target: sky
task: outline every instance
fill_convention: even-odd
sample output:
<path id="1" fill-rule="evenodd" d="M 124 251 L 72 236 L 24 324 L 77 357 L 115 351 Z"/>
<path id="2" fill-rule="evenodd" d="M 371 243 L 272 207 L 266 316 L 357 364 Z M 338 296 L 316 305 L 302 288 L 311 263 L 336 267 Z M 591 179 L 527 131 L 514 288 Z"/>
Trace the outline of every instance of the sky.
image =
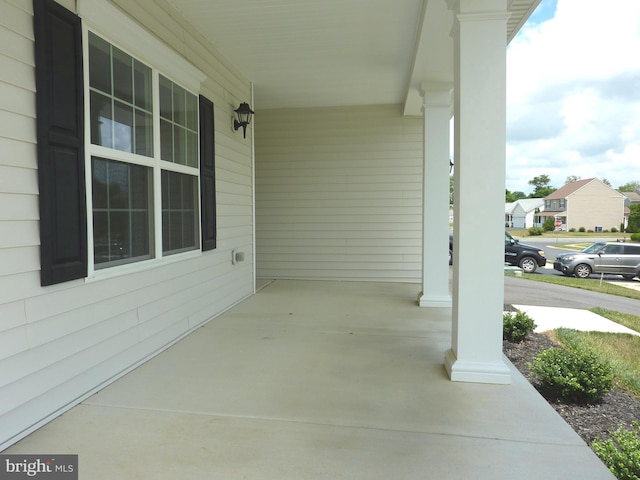
<path id="1" fill-rule="evenodd" d="M 542 0 L 537 9 L 507 48 L 507 120 L 506 187 L 509 191 L 533 192 L 533 187 L 527 183 L 536 176 L 549 175 L 551 186 L 558 188 L 565 184 L 567 177 L 607 179 L 614 189 L 631 181 L 640 181 L 640 0 Z"/>

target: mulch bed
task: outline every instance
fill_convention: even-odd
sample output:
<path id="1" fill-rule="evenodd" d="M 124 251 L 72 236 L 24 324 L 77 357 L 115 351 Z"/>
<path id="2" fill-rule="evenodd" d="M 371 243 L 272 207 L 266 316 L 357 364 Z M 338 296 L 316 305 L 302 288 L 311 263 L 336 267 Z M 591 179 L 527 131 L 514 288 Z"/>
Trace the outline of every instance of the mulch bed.
<path id="1" fill-rule="evenodd" d="M 630 429 L 634 420 L 640 422 L 640 399 L 620 389 L 615 388 L 603 396 L 597 404 L 573 404 L 551 396 L 540 389 L 532 378 L 528 365 L 541 352 L 558 344 L 545 334 L 532 333 L 522 343 L 503 342 L 504 353 L 514 365 L 534 386 L 548 402 L 580 436 L 589 445 L 597 438 L 605 439 L 609 437 L 609 432 L 616 430 L 620 424 Z"/>

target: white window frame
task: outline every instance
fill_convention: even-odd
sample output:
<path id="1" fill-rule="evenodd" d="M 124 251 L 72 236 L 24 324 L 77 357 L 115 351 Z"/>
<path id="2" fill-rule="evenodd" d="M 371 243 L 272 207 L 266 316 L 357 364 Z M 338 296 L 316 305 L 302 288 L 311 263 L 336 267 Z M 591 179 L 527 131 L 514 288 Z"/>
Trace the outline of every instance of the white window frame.
<path id="1" fill-rule="evenodd" d="M 162 219 L 161 172 L 165 170 L 196 176 L 197 198 L 200 199 L 200 167 L 189 167 L 160 159 L 159 75 L 161 74 L 197 97 L 200 92 L 200 85 L 206 79 L 206 75 L 123 13 L 104 0 L 78 0 L 78 13 L 82 20 L 84 76 L 85 148 L 85 177 L 87 196 L 87 245 L 88 265 L 87 280 L 114 276 L 142 270 L 200 255 L 202 251 L 201 235 L 196 237 L 196 248 L 190 251 L 162 256 Z M 153 133 L 153 158 L 92 144 L 90 127 L 89 44 L 89 30 L 152 69 Z M 154 236 L 152 258 L 96 270 L 94 260 L 93 214 L 92 193 L 92 174 L 91 157 L 99 157 L 152 168 L 153 208 L 153 228 L 149 233 Z M 196 220 L 201 233 L 201 205 L 199 199 L 196 204 Z"/>

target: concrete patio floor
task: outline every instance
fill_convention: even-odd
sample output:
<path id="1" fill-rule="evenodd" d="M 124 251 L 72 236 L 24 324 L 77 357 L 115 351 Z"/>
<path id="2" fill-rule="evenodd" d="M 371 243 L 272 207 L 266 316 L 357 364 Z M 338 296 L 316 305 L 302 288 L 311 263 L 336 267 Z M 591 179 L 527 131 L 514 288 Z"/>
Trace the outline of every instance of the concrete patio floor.
<path id="1" fill-rule="evenodd" d="M 386 283 L 274 281 L 254 295 L 8 449 L 4 454 L 79 454 L 79 479 L 225 479 L 299 479 L 538 479 L 609 479 L 614 478 L 588 447 L 514 368 L 512 384 L 505 386 L 449 382 L 443 366 L 444 351 L 450 347 L 450 309 L 417 308 L 418 285 Z"/>

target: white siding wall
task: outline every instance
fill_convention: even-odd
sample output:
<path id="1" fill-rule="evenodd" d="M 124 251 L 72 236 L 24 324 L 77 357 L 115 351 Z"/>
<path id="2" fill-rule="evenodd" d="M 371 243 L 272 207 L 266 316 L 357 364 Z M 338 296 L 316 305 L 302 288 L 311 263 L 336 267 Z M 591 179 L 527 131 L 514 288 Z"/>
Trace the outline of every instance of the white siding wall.
<path id="1" fill-rule="evenodd" d="M 262 278 L 374 280 L 419 282 L 421 278 L 421 261 L 423 128 L 421 119 L 401 118 L 401 109 L 397 106 L 371 106 L 338 108 L 260 111 L 256 113 L 256 225 L 257 275 Z"/>
<path id="2" fill-rule="evenodd" d="M 44 288 L 40 286 L 37 166 L 36 152 L 34 59 L 31 0 L 3 0 L 0 4 L 0 195 L 0 450 L 21 437 L 44 420 L 62 411 L 79 398 L 167 346 L 197 326 L 220 313 L 253 292 L 252 243 L 252 168 L 250 140 L 230 131 L 231 110 L 250 97 L 250 85 L 205 42 L 172 14 L 164 0 L 139 3 L 123 0 L 115 1 L 161 39 L 186 57 L 208 76 L 200 91 L 215 103 L 218 225 L 218 249 L 191 258 L 103 280 L 88 281 L 80 280 Z M 245 262 L 232 267 L 231 251 L 235 247 L 245 252 Z"/>

